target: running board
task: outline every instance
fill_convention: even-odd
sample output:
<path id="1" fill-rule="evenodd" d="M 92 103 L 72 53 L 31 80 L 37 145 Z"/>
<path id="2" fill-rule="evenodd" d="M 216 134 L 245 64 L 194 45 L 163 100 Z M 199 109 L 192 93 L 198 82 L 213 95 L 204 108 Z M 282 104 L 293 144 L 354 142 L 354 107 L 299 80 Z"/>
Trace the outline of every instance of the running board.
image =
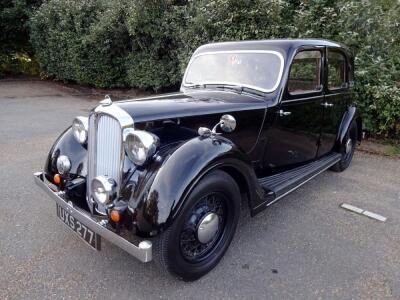
<path id="1" fill-rule="evenodd" d="M 295 190 L 316 176 L 329 168 L 339 161 L 340 161 L 341 157 L 340 153 L 332 153 L 321 158 L 308 164 L 285 172 L 262 178 L 259 178 L 258 181 L 260 185 L 265 191 L 268 196 L 271 200 L 267 205 L 268 206 L 272 204 L 291 192 Z"/>

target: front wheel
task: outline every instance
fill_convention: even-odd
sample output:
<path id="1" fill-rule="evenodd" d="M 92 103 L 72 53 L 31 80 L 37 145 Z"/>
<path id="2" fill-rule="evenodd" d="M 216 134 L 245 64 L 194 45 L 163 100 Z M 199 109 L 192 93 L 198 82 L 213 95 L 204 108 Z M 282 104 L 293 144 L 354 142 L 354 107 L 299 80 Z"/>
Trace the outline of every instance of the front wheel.
<path id="1" fill-rule="evenodd" d="M 156 239 L 155 244 L 155 258 L 162 267 L 185 280 L 190 281 L 196 280 L 207 273 L 215 267 L 223 256 L 232 241 L 238 223 L 240 212 L 240 192 L 238 187 L 233 178 L 223 171 L 216 170 L 205 176 L 195 187 L 186 200 L 183 206 L 180 214 L 169 228 Z"/>
<path id="2" fill-rule="evenodd" d="M 341 153 L 342 157 L 341 160 L 331 167 L 331 170 L 337 172 L 341 172 L 347 169 L 349 166 L 352 160 L 354 154 L 357 141 L 357 124 L 354 122 L 352 122 L 347 132 L 342 145 L 341 146 Z"/>

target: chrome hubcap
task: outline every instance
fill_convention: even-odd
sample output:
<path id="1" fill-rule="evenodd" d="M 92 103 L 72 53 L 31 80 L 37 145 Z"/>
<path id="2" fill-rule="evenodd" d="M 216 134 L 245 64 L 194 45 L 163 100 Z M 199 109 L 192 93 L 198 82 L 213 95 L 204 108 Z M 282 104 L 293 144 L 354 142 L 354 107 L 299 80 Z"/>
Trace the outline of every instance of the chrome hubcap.
<path id="1" fill-rule="evenodd" d="M 346 143 L 346 147 L 345 148 L 346 154 L 350 153 L 352 149 L 352 140 L 350 139 L 348 139 Z"/>
<path id="2" fill-rule="evenodd" d="M 227 199 L 222 194 L 216 193 L 211 193 L 198 201 L 189 214 L 182 228 L 180 235 L 180 249 L 185 259 L 192 262 L 201 261 L 213 253 L 213 250 L 222 238 L 223 234 L 226 229 L 227 215 L 228 210 L 226 205 Z"/>
<path id="3" fill-rule="evenodd" d="M 219 218 L 217 214 L 212 212 L 210 212 L 205 215 L 200 222 L 198 227 L 197 230 L 197 237 L 200 242 L 204 244 L 205 244 L 211 241 L 214 237 L 218 231 L 219 227 Z"/>

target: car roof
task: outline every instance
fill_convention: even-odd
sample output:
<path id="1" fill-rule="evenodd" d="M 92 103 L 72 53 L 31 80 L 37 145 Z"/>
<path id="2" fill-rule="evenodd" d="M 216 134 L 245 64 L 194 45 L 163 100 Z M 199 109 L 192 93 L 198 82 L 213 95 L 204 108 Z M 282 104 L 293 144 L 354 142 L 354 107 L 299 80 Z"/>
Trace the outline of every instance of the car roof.
<path id="1" fill-rule="evenodd" d="M 269 39 L 267 40 L 236 41 L 214 43 L 206 44 L 198 48 L 194 53 L 197 54 L 213 51 L 245 50 L 273 50 L 281 52 L 286 53 L 291 50 L 296 49 L 301 47 L 314 46 L 322 46 L 340 48 L 349 52 L 345 46 L 333 41 L 322 39 Z"/>

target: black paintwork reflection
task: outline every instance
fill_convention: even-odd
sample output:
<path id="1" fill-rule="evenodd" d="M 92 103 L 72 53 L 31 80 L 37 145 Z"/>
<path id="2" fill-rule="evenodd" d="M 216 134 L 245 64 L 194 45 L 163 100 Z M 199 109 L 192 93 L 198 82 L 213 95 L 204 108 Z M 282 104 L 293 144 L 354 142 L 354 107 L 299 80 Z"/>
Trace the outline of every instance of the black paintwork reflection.
<path id="1" fill-rule="evenodd" d="M 276 114 L 276 120 L 272 126 L 268 129 L 267 137 L 268 141 L 264 159 L 264 164 L 265 168 L 273 170 L 277 168 L 287 167 L 311 160 L 315 158 L 317 153 L 319 136 L 321 128 L 322 112 L 321 101 L 323 98 L 322 96 L 304 100 L 300 99 L 297 101 L 285 103 L 281 105 L 280 109 L 291 114 L 281 117 L 277 109 Z"/>
<path id="2" fill-rule="evenodd" d="M 54 174 L 58 173 L 56 165 L 57 158 L 61 155 L 67 155 L 71 162 L 71 168 L 70 173 L 76 176 L 81 176 L 85 177 L 87 173 L 87 152 L 86 148 L 77 142 L 74 137 L 72 131 L 71 127 L 63 132 L 54 144 L 49 153 L 44 168 L 46 175 L 52 178 Z"/>
<path id="3" fill-rule="evenodd" d="M 328 153 L 334 149 L 338 135 L 338 131 L 344 115 L 347 109 L 348 104 L 351 100 L 351 94 L 345 91 L 338 93 L 328 93 L 325 97 L 324 102 L 334 105 L 333 106 L 324 108 L 323 118 L 322 122 L 321 139 L 321 144 L 318 151 L 318 156 L 322 156 Z"/>
<path id="4" fill-rule="evenodd" d="M 340 47 L 337 43 L 315 40 L 278 40 L 274 41 L 214 44 L 199 48 L 197 52 L 217 50 L 250 50 L 264 49 L 275 50 L 281 53 L 286 61 L 282 81 L 275 92 L 266 94 L 262 97 L 243 93 L 208 89 L 190 89 L 182 88 L 182 92 L 130 101 L 115 102 L 133 117 L 136 128 L 152 132 L 158 136 L 161 142 L 160 149 L 147 165 L 139 167 L 134 166 L 129 160 L 125 158 L 120 196 L 122 200 L 127 200 L 133 223 L 137 228 L 140 235 L 146 236 L 163 229 L 174 220 L 186 197 L 197 182 L 208 171 L 213 168 L 224 168 L 236 171 L 243 179 L 247 193 L 252 214 L 262 210 L 268 201 L 268 193 L 259 186 L 256 175 L 264 176 L 289 169 L 330 151 L 337 144 L 338 137 L 343 136 L 355 114 L 355 108 L 351 106 L 343 119 L 343 113 L 347 105 L 351 103 L 350 95 L 329 96 L 329 91 L 318 92 L 310 95 L 289 95 L 285 88 L 291 60 L 299 48 L 308 47 Z M 76 142 L 69 127 L 55 143 L 49 154 L 45 169 L 46 176 L 51 179 L 57 171 L 55 163 L 58 155 L 67 155 L 71 160 L 72 166 L 69 180 L 78 177 L 85 178 L 87 173 L 87 152 L 85 147 Z M 222 115 L 228 113 L 237 119 L 237 129 L 231 133 L 224 133 L 214 139 L 199 137 L 197 131 L 199 127 L 212 128 L 219 120 Z M 74 195 L 83 194 L 85 190 L 84 183 L 80 183 L 70 194 Z M 336 103 L 332 110 L 325 110 L 320 104 L 325 101 Z M 280 117 L 278 113 L 280 109 L 292 114 Z M 281 99 L 296 101 L 280 103 Z M 322 82 L 327 82 L 324 76 Z"/>
<path id="5" fill-rule="evenodd" d="M 181 205 L 190 189 L 205 172 L 223 162 L 225 166 L 230 165 L 244 173 L 247 181 L 250 186 L 253 199 L 257 199 L 255 182 L 257 182 L 255 174 L 244 154 L 231 142 L 223 137 L 211 138 L 205 138 L 197 137 L 182 144 L 169 154 L 167 159 L 157 168 L 151 172 L 149 182 L 143 182 L 142 184 L 147 185 L 150 189 L 142 188 L 138 189 L 139 193 L 132 197 L 128 206 L 137 211 L 137 225 L 140 232 L 144 233 L 158 230 L 174 219 Z M 259 199 L 258 204 L 262 201 Z"/>
<path id="6" fill-rule="evenodd" d="M 166 145 L 173 142 L 180 141 L 184 141 L 198 136 L 198 127 L 206 127 L 212 129 L 220 120 L 222 113 L 199 116 L 194 116 L 170 119 L 159 121 L 153 121 L 140 124 L 135 124 L 135 126 L 151 132 L 157 135 L 160 139 L 161 145 Z M 217 131 L 230 140 L 245 153 L 249 153 L 254 149 L 264 118 L 265 108 L 254 110 L 249 110 L 234 112 L 228 112 L 237 120 L 237 127 L 233 132 L 229 133 L 222 132 L 219 127 Z"/>
<path id="7" fill-rule="evenodd" d="M 254 95 L 239 94 L 239 93 L 214 90 L 210 89 L 198 89 L 196 90 L 188 90 L 184 93 L 177 93 L 166 95 L 145 98 L 132 101 L 124 101 L 116 102 L 116 104 L 129 113 L 133 118 L 136 123 L 140 123 L 150 121 L 207 115 L 241 111 L 262 109 L 266 107 L 265 100 L 272 99 L 274 95 L 272 94 L 265 98 Z"/>

